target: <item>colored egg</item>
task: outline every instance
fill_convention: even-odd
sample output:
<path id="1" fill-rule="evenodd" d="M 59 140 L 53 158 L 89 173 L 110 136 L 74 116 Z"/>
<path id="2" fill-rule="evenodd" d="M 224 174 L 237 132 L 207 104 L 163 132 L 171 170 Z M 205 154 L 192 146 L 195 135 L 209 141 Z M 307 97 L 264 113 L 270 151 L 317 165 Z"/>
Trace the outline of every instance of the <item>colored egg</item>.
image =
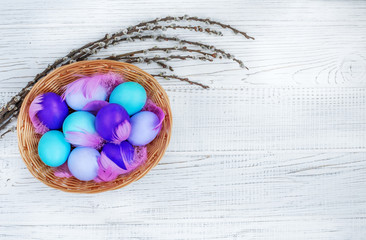
<path id="1" fill-rule="evenodd" d="M 47 165 L 52 167 L 56 167 L 60 166 L 65 163 L 70 153 L 71 148 L 70 144 L 66 141 L 62 132 L 55 130 L 51 130 L 44 134 L 41 138 L 38 144 L 38 153 L 41 160 Z"/>
<path id="2" fill-rule="evenodd" d="M 137 146 L 142 146 L 147 144 L 154 140 L 157 135 L 160 131 L 161 127 L 159 124 L 160 121 L 157 115 L 151 112 L 147 111 L 142 111 L 132 116 L 130 121 L 131 123 L 131 132 L 129 137 L 128 140 L 132 145 Z"/>
<path id="3" fill-rule="evenodd" d="M 130 118 L 128 114 L 125 109 L 121 106 L 117 104 L 108 104 L 100 109 L 96 115 L 95 124 L 96 130 L 102 138 L 108 141 L 118 144 L 127 139 L 131 131 Z"/>
<path id="4" fill-rule="evenodd" d="M 128 173 L 135 169 L 147 160 L 147 151 L 146 147 L 138 147 L 135 149 L 128 141 L 124 141 L 119 144 L 107 143 L 103 148 L 101 154 L 98 174 L 97 182 L 107 182 L 116 179 L 119 175 Z"/>
<path id="5" fill-rule="evenodd" d="M 110 96 L 109 102 L 118 104 L 125 108 L 129 115 L 132 115 L 140 111 L 144 107 L 147 98 L 145 89 L 139 84 L 135 82 L 126 82 L 117 86 L 112 92 Z"/>
<path id="6" fill-rule="evenodd" d="M 82 181 L 89 181 L 94 179 L 98 174 L 98 158 L 100 157 L 100 153 L 96 150 L 94 148 L 86 147 L 76 147 L 70 154 L 68 160 L 68 167 L 73 176 Z"/>
<path id="7" fill-rule="evenodd" d="M 107 93 L 106 89 L 101 86 L 98 86 L 94 92 L 90 97 L 86 96 L 81 92 L 78 92 L 67 95 L 65 99 L 67 103 L 67 105 L 71 108 L 75 110 L 82 110 L 84 106 L 93 101 L 98 100 L 104 101 L 107 97 Z"/>
<path id="8" fill-rule="evenodd" d="M 101 146 L 103 140 L 96 131 L 95 126 L 95 116 L 89 112 L 83 111 L 78 111 L 69 115 L 65 120 L 62 128 L 65 135 L 65 139 L 70 143 L 75 146 L 81 146 L 97 148 Z"/>
<path id="9" fill-rule="evenodd" d="M 70 107 L 75 110 L 81 110 L 89 103 L 93 101 L 105 101 L 108 97 L 109 93 L 119 84 L 123 82 L 122 77 L 118 74 L 111 72 L 103 74 L 96 74 L 89 76 L 83 76 L 77 80 L 64 87 L 65 91 L 62 96 Z"/>
<path id="10" fill-rule="evenodd" d="M 133 162 L 134 153 L 134 149 L 132 145 L 128 142 L 124 141 L 119 144 L 108 143 L 104 145 L 102 152 L 112 161 L 119 167 L 125 170 L 127 170 L 129 167 Z"/>
<path id="11" fill-rule="evenodd" d="M 29 115 L 36 132 L 42 134 L 50 130 L 55 130 L 61 128 L 64 120 L 67 116 L 69 111 L 67 106 L 60 96 L 55 93 L 50 92 L 48 93 L 42 94 L 36 97 L 32 102 L 29 109 Z"/>

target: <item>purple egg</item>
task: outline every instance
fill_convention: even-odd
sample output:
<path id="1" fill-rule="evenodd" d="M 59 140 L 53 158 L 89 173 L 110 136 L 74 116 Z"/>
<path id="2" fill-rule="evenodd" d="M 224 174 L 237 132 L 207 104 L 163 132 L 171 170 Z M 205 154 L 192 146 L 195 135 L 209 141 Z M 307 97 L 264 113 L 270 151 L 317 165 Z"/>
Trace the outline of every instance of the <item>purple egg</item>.
<path id="1" fill-rule="evenodd" d="M 53 130 L 60 129 L 62 126 L 63 122 L 69 113 L 68 108 L 66 104 L 58 94 L 50 92 L 44 94 L 38 95 L 32 102 L 29 109 L 29 115 L 34 127 L 36 132 L 42 134 L 49 130 Z"/>
<path id="2" fill-rule="evenodd" d="M 104 146 L 102 152 L 112 161 L 119 167 L 125 170 L 128 170 L 128 166 L 132 164 L 133 163 L 134 149 L 132 145 L 128 142 L 124 141 L 119 144 L 109 143 L 108 143 Z"/>
<path id="3" fill-rule="evenodd" d="M 122 174 L 126 174 L 132 171 L 142 164 L 147 160 L 147 147 L 138 147 L 134 148 L 128 141 L 124 141 L 119 144 L 108 143 L 104 146 L 99 159 L 98 163 L 99 165 L 98 176 L 94 181 L 101 182 L 106 182 L 111 181 L 115 179 Z"/>
<path id="4" fill-rule="evenodd" d="M 131 129 L 130 118 L 126 110 L 121 106 L 117 104 L 108 104 L 100 109 L 96 116 L 95 123 L 96 130 L 101 137 L 108 141 L 118 144 L 125 140 L 129 137 Z"/>
<path id="5" fill-rule="evenodd" d="M 159 117 L 155 114 L 149 111 L 142 111 L 132 116 L 130 121 L 132 129 L 129 137 L 128 140 L 132 145 L 137 146 L 142 146 L 146 145 L 155 139 L 155 138 L 160 131 L 161 127 Z"/>

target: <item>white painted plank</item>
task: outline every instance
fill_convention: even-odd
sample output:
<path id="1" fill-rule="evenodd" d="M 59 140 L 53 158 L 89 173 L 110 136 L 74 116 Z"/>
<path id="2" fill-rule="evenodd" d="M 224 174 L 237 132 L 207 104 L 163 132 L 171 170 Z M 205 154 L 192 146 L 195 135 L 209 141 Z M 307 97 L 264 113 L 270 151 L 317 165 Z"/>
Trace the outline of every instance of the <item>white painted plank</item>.
<path id="1" fill-rule="evenodd" d="M 102 239 L 104 235 L 113 239 L 125 236 L 132 238 L 183 239 L 248 239 L 362 239 L 365 233 L 363 226 L 366 222 L 364 217 L 366 204 L 365 169 L 366 153 L 339 153 L 299 154 L 248 153 L 232 155 L 185 155 L 167 154 L 158 166 L 153 169 L 146 177 L 123 189 L 96 195 L 78 195 L 65 193 L 51 189 L 34 179 L 24 168 L 20 158 L 2 159 L 1 177 L 2 201 L 0 208 L 0 232 L 12 239 L 17 239 L 30 232 L 35 239 L 47 236 L 52 239 L 58 236 L 79 238 Z"/>
<path id="2" fill-rule="evenodd" d="M 255 88 L 203 90 L 167 87 L 168 94 L 171 101 L 173 114 L 173 126 L 172 137 L 168 152 L 199 152 L 238 151 L 252 151 L 309 150 L 322 151 L 327 150 L 334 151 L 366 151 L 366 114 L 364 110 L 366 102 L 366 88 Z M 0 153 L 4 155 L 18 155 L 17 143 L 15 134 L 10 134 L 5 138 L 1 140 Z"/>
<path id="3" fill-rule="evenodd" d="M 224 31 L 227 37 L 221 38 L 183 31 L 169 32 L 189 39 L 212 43 L 235 54 L 246 62 L 250 70 L 243 70 L 229 61 L 219 61 L 207 64 L 197 63 L 193 61 L 176 63 L 177 73 L 214 86 L 262 85 L 277 86 L 328 86 L 365 87 L 366 82 L 365 57 L 365 18 L 363 14 L 365 7 L 363 1 L 346 1 L 328 2 L 314 1 L 310 3 L 294 3 L 290 1 L 278 2 L 267 2 L 252 4 L 241 1 L 197 1 L 190 1 L 181 3 L 160 1 L 149 2 L 150 14 L 146 15 L 146 10 L 144 4 L 133 3 L 121 4 L 117 1 L 106 1 L 102 4 L 98 1 L 79 2 L 65 1 L 60 6 L 56 3 L 49 5 L 35 2 L 19 1 L 19 5 L 9 4 L 2 5 L 3 12 L 0 16 L 0 28 L 4 36 L 0 40 L 0 45 L 5 56 L 0 58 L 1 78 L 0 88 L 9 89 L 18 89 L 54 60 L 68 53 L 71 49 L 102 36 L 107 32 L 113 32 L 143 20 L 147 20 L 157 16 L 188 13 L 194 15 L 207 16 L 209 15 L 241 29 L 257 38 L 254 42 Z M 157 44 L 152 42 L 134 44 L 122 44 L 118 47 L 102 52 L 101 57 L 106 52 L 124 52 L 147 46 Z M 158 67 L 139 64 L 143 68 L 152 73 L 160 72 Z M 163 82 L 165 86 L 177 85 L 177 81 Z M 135 7 L 133 13 L 125 11 L 131 4 Z M 95 16 L 87 18 L 87 13 Z"/>

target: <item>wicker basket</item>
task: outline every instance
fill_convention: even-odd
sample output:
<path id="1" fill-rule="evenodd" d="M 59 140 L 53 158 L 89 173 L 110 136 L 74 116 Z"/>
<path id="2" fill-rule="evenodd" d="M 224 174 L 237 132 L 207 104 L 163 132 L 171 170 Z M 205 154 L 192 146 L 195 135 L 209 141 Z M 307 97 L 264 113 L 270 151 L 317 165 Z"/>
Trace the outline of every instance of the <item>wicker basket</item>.
<path id="1" fill-rule="evenodd" d="M 165 91 L 153 77 L 135 66 L 130 64 L 107 60 L 95 60 L 93 61 L 82 61 L 61 67 L 52 72 L 38 82 L 31 90 L 26 97 L 20 110 L 17 125 L 17 130 L 19 145 L 19 149 L 22 157 L 30 172 L 38 179 L 49 186 L 66 192 L 89 193 L 96 193 L 121 188 L 141 178 L 158 163 L 163 156 L 170 140 L 171 129 L 172 125 L 172 117 L 169 100 Z M 62 95 L 62 87 L 72 82 L 77 79 L 76 74 L 90 75 L 96 73 L 105 73 L 111 71 L 121 74 L 128 81 L 134 81 L 140 83 L 145 89 L 149 98 L 165 111 L 166 116 L 162 125 L 162 130 L 154 141 L 147 146 L 148 150 L 148 158 L 147 162 L 129 174 L 120 176 L 114 181 L 102 183 L 97 183 L 93 181 L 83 182 L 73 177 L 69 178 L 59 178 L 54 176 L 53 172 L 53 168 L 47 166 L 39 159 L 37 148 L 39 140 L 41 136 L 35 133 L 28 114 L 29 106 L 32 101 L 37 95 L 47 92 L 54 92 Z"/>

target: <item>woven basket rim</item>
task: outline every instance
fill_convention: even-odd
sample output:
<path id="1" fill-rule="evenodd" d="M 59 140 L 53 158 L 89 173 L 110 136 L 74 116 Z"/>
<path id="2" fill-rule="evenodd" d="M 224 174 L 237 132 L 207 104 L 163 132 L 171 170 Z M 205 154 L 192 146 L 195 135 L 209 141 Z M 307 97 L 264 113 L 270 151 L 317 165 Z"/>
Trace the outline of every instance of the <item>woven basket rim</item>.
<path id="1" fill-rule="evenodd" d="M 170 141 L 172 125 L 172 116 L 169 99 L 165 91 L 154 77 L 132 64 L 109 60 L 87 60 L 70 64 L 57 68 L 38 81 L 26 96 L 22 104 L 17 121 L 17 126 L 18 146 L 22 159 L 33 176 L 48 186 L 65 192 L 82 193 L 99 193 L 111 190 L 115 190 L 126 186 L 146 175 L 153 167 L 155 167 L 164 155 Z M 119 69 L 129 69 L 130 73 L 128 74 L 135 74 L 142 77 L 137 78 L 145 78 L 149 81 L 144 81 L 140 83 L 151 84 L 156 88 L 156 92 L 152 93 L 155 97 L 156 93 L 164 100 L 164 107 L 156 103 L 158 106 L 163 108 L 166 115 L 162 126 L 167 129 L 167 134 L 160 132 L 157 138 L 160 138 L 160 134 L 164 135 L 164 144 L 158 148 L 159 153 L 156 158 L 154 150 L 154 161 L 150 163 L 150 155 L 147 162 L 142 165 L 149 165 L 140 171 L 141 166 L 137 171 L 127 175 L 128 180 L 124 181 L 121 183 L 113 185 L 114 181 L 106 183 L 95 183 L 94 186 L 107 185 L 111 185 L 111 187 L 95 188 L 87 190 L 78 190 L 65 187 L 61 187 L 53 182 L 50 182 L 48 178 L 42 178 L 39 172 L 39 169 L 34 166 L 34 162 L 29 160 L 30 156 L 27 156 L 29 145 L 27 145 L 29 137 L 24 136 L 25 133 L 30 134 L 30 136 L 35 135 L 35 133 L 24 132 L 25 126 L 28 127 L 29 122 L 28 109 L 33 95 L 38 95 L 37 91 L 46 88 L 45 86 L 51 81 L 62 73 L 70 74 L 69 69 L 81 69 L 86 70 L 88 66 L 105 66 L 110 66 L 109 70 L 113 71 Z M 42 163 L 44 168 L 48 168 L 48 172 L 53 171 Z M 81 180 L 79 185 L 85 185 Z M 80 180 L 72 179 L 77 182 Z M 61 181 L 62 178 L 56 179 Z M 35 148 L 32 144 L 31 147 Z M 90 183 L 90 181 L 85 183 Z"/>

